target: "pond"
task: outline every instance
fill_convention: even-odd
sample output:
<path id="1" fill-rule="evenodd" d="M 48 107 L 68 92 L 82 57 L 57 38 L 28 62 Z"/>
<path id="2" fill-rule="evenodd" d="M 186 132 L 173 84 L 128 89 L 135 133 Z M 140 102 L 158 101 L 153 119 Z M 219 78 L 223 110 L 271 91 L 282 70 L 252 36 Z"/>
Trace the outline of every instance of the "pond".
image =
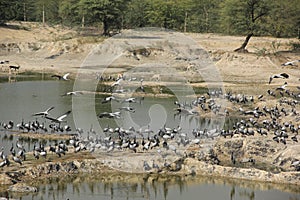
<path id="1" fill-rule="evenodd" d="M 176 97 L 160 98 L 150 97 L 135 97 L 135 103 L 129 103 L 124 101 L 129 98 L 118 94 L 117 97 L 118 101 L 114 101 L 107 103 L 103 103 L 103 99 L 109 95 L 106 95 L 89 92 L 75 96 L 65 96 L 67 92 L 73 91 L 73 82 L 67 81 L 43 80 L 39 79 L 31 81 L 31 77 L 21 77 L 21 81 L 1 83 L 0 88 L 0 122 L 8 124 L 10 120 L 14 122 L 14 126 L 12 130 L 6 130 L 2 129 L 0 136 L 0 147 L 4 146 L 6 152 L 16 140 L 14 133 L 18 130 L 17 125 L 23 121 L 25 123 L 32 123 L 37 121 L 41 124 L 45 124 L 49 131 L 50 120 L 32 115 L 35 113 L 43 111 L 52 106 L 55 108 L 49 112 L 51 116 L 55 118 L 72 109 L 71 114 L 66 117 L 66 123 L 62 123 L 62 126 L 69 125 L 72 131 L 67 133 L 76 133 L 76 128 L 80 128 L 84 130 L 86 134 L 92 127 L 100 136 L 105 137 L 103 133 L 103 129 L 109 127 L 115 128 L 120 127 L 127 129 L 133 127 L 137 130 L 143 130 L 150 128 L 155 133 L 161 128 L 165 126 L 173 128 L 180 126 L 183 132 L 190 133 L 194 129 L 199 127 L 202 129 L 221 129 L 223 126 L 223 119 L 207 118 L 190 115 L 178 115 L 174 109 L 177 107 L 174 103 L 177 99 Z M 104 112 L 121 112 L 121 118 L 113 119 L 99 118 L 98 115 Z M 32 149 L 32 144 L 41 141 L 30 139 L 26 140 L 22 138 L 26 149 Z M 119 109 L 123 107 L 132 107 L 135 112 L 128 112 Z M 235 120 L 228 118 L 225 127 L 232 123 Z M 1 82 L 7 81 L 7 77 L 2 77 Z M 48 143 L 44 139 L 43 143 Z M 194 100 L 191 97 L 189 101 Z"/>
<path id="2" fill-rule="evenodd" d="M 76 133 L 76 128 L 82 128 L 87 132 L 92 129 L 102 137 L 106 136 L 102 129 L 108 127 L 122 127 L 127 129 L 133 125 L 136 130 L 150 128 L 155 132 L 164 126 L 175 128 L 180 125 L 182 131 L 188 133 L 197 128 L 219 129 L 223 128 L 223 122 L 216 118 L 206 118 L 182 115 L 176 115 L 174 102 L 179 99 L 173 97 L 163 98 L 147 97 L 135 97 L 135 103 L 128 103 L 124 101 L 127 97 L 121 95 L 117 96 L 118 100 L 111 103 L 103 103 L 103 99 L 109 95 L 86 93 L 75 96 L 64 96 L 66 92 L 73 91 L 73 81 L 58 81 L 43 77 L 39 77 L 34 80 L 24 77 L 15 82 L 2 76 L 0 83 L 0 122 L 7 123 L 12 120 L 15 127 L 11 130 L 2 129 L 0 133 L 0 147 L 4 147 L 5 153 L 9 152 L 10 147 L 16 143 L 18 138 L 15 134 L 18 129 L 15 124 L 23 122 L 33 122 L 37 120 L 47 126 L 52 123 L 44 118 L 31 115 L 34 113 L 43 111 L 52 106 L 56 107 L 50 111 L 52 117 L 56 117 L 70 110 L 77 110 L 76 121 L 71 113 L 66 119 L 72 131 L 67 134 Z M 300 199 L 300 193 L 297 187 L 286 185 L 248 182 L 240 181 L 222 180 L 211 178 L 190 177 L 189 179 L 182 177 L 148 177 L 148 175 L 120 175 L 121 179 L 110 179 L 106 177 L 83 178 L 77 176 L 60 179 L 52 179 L 39 185 L 37 193 L 23 195 L 21 199 L 68 199 L 72 200 L 79 199 L 184 199 L 261 199 L 288 199 L 293 200 Z M 121 119 L 107 119 L 97 117 L 102 112 L 121 111 Z M 26 150 L 32 151 L 34 143 L 41 141 L 45 143 L 52 143 L 52 141 L 37 139 L 22 140 Z M 229 127 L 237 119 L 225 118 L 225 126 Z M 125 112 L 118 108 L 131 106 L 136 112 Z M 12 197 L 19 198 L 16 194 L 8 194 Z M 0 195 L 5 196 L 6 192 Z"/>

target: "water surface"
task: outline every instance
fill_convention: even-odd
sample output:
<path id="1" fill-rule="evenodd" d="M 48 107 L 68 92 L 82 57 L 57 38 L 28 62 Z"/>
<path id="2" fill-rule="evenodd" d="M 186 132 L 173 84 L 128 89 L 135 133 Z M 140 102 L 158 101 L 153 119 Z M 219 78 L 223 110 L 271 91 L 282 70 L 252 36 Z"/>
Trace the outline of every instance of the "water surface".
<path id="1" fill-rule="evenodd" d="M 294 186 L 286 187 L 276 184 L 265 183 L 207 177 L 196 177 L 166 176 L 130 175 L 122 174 L 120 175 L 108 175 L 104 177 L 98 176 L 92 177 L 70 177 L 63 180 L 54 178 L 47 184 L 39 186 L 39 192 L 35 194 L 25 195 L 21 199 L 69 199 L 75 200 L 84 199 L 88 200 L 103 199 L 133 199 L 137 200 L 146 199 L 178 200 L 187 199 L 191 200 L 206 199 L 214 199 L 231 200 L 235 199 L 244 200 L 295 200 L 300 199 L 299 188 Z"/>

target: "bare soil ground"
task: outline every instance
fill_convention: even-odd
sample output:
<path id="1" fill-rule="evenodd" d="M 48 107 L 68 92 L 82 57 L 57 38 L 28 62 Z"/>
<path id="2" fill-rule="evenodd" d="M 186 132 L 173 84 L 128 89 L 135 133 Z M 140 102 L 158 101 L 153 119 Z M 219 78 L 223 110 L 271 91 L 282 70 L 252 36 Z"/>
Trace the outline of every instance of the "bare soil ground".
<path id="1" fill-rule="evenodd" d="M 270 75 L 285 72 L 291 75 L 289 81 L 289 85 L 299 85 L 299 81 L 300 75 L 298 66 L 292 66 L 284 67 L 280 65 L 288 61 L 297 60 L 300 58 L 300 53 L 291 51 L 291 43 L 300 41 L 296 39 L 289 39 L 265 37 L 252 37 L 247 47 L 248 53 L 239 53 L 233 52 L 234 49 L 240 46 L 244 39 L 244 37 L 230 36 L 224 36 L 212 34 L 190 34 L 203 48 L 210 52 L 212 57 L 222 76 L 223 80 L 230 89 L 238 92 L 243 91 L 248 91 L 248 93 L 256 94 L 262 91 L 266 91 L 265 88 L 269 87 L 268 82 Z M 270 85 L 278 85 L 283 84 L 283 81 L 275 81 Z M 258 85 L 259 83 L 259 87 L 255 87 Z"/>
<path id="2" fill-rule="evenodd" d="M 244 39 L 242 36 L 228 36 L 213 34 L 207 34 L 185 33 L 186 37 L 192 38 L 200 47 L 207 51 L 218 70 L 225 86 L 232 90 L 241 91 L 247 90 L 254 93 L 260 92 L 260 88 L 254 87 L 258 83 L 264 92 L 267 86 L 270 75 L 284 72 L 290 74 L 289 85 L 294 86 L 299 85 L 299 80 L 300 76 L 299 69 L 300 65 L 284 67 L 280 65 L 285 62 L 299 59 L 300 53 L 292 51 L 292 43 L 299 43 L 299 40 L 294 38 L 289 39 L 265 37 L 252 37 L 247 49 L 250 53 L 237 53 L 232 51 L 240 46 Z M 15 23 L 13 24 L 25 29 L 18 29 L 6 27 L 0 27 L 0 60 L 10 60 L 9 65 L 21 65 L 20 71 L 25 71 L 30 70 L 44 72 L 58 73 L 71 72 L 74 77 L 83 62 L 90 52 L 105 39 L 101 37 L 80 35 L 77 31 L 61 27 L 51 27 L 33 23 Z M 128 71 L 128 65 L 137 65 L 138 63 L 133 57 L 124 56 L 114 63 L 111 72 L 119 73 Z M 183 74 L 188 77 L 193 77 L 195 72 L 187 66 L 188 63 L 183 62 L 176 67 L 180 67 Z M 160 52 L 159 59 L 166 60 L 174 59 L 169 55 Z M 197 78 L 193 86 L 206 86 L 206 82 L 197 82 Z M 97 69 L 91 68 L 86 71 L 94 75 Z M 270 85 L 281 85 L 283 81 L 275 81 Z M 7 65 L 2 65 L 2 71 L 8 71 Z"/>

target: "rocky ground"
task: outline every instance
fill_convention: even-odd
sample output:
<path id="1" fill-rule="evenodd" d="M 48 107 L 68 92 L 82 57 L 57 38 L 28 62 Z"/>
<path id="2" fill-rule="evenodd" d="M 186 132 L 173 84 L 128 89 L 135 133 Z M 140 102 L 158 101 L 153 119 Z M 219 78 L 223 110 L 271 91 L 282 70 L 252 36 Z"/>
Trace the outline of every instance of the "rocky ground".
<path id="1" fill-rule="evenodd" d="M 255 135 L 245 137 L 240 135 L 226 138 L 221 137 L 213 141 L 208 149 L 204 147 L 207 143 L 203 142 L 196 146 L 192 146 L 185 152 L 185 156 L 173 160 L 168 167 L 162 169 L 161 173 L 192 174 L 227 177 L 270 182 L 300 184 L 300 175 L 290 163 L 296 160 L 300 160 L 300 144 L 289 139 L 286 145 L 272 140 L 272 136 Z M 300 41 L 296 39 L 282 39 L 263 37 L 253 37 L 250 41 L 248 48 L 249 53 L 242 53 L 232 52 L 235 48 L 239 47 L 243 41 L 244 37 L 225 36 L 213 34 L 192 34 L 188 33 L 181 37 L 191 39 L 208 53 L 216 70 L 220 75 L 222 84 L 227 92 L 248 94 L 255 96 L 255 103 L 248 106 L 249 108 L 280 105 L 278 100 L 265 98 L 261 102 L 256 98 L 261 94 L 266 95 L 267 89 L 273 89 L 279 86 L 284 82 L 276 80 L 268 85 L 270 75 L 284 72 L 289 74 L 288 84 L 291 90 L 296 90 L 300 82 L 299 63 L 294 66 L 280 66 L 284 62 L 300 59 L 300 53 L 294 50 L 292 44 Z M 13 23 L 14 26 L 6 27 L 0 27 L 0 60 L 9 60 L 9 64 L 1 65 L 2 75 L 10 74 L 14 75 L 15 71 L 9 71 L 8 65 L 20 65 L 20 72 L 33 71 L 60 74 L 70 71 L 72 80 L 78 75 L 78 69 L 83 66 L 89 66 L 85 70 L 86 74 L 95 77 L 98 69 L 85 62 L 85 58 L 89 55 L 91 49 L 95 49 L 105 38 L 95 37 L 92 32 L 80 32 L 60 27 L 43 27 L 38 24 Z M 67 157 L 57 159 L 56 156 L 49 157 L 46 163 L 38 162 L 33 160 L 19 169 L 14 164 L 10 167 L 1 169 L 1 183 L 9 185 L 58 173 L 64 174 L 69 173 L 90 172 L 95 170 L 107 172 L 111 170 L 106 163 L 111 160 L 103 157 L 96 159 L 88 153 L 74 154 L 70 153 Z M 140 71 L 132 69 L 142 66 L 144 71 L 149 72 L 148 68 L 153 70 L 153 65 L 140 65 L 141 61 L 147 62 L 159 60 L 163 63 L 168 63 L 177 69 L 176 73 L 187 77 L 189 83 L 196 87 L 206 87 L 211 81 L 205 81 L 198 73 L 192 60 L 187 60 L 180 54 L 171 54 L 173 48 L 162 44 L 158 46 L 144 49 L 143 44 L 139 44 L 138 51 L 127 50 L 125 54 L 111 64 L 111 68 L 105 76 L 115 76 L 119 73 L 128 73 L 138 75 Z M 169 83 L 171 78 L 164 75 L 158 76 L 155 70 L 144 83 L 153 87 Z M 291 116 L 286 116 L 281 118 L 281 122 L 292 121 L 296 126 L 300 125 L 296 118 Z M 230 102 L 227 109 L 238 111 L 239 105 Z M 232 165 L 231 158 L 233 152 L 236 158 L 236 164 Z M 139 170 L 143 171 L 142 164 L 138 164 Z M 111 49 L 105 51 L 103 55 L 108 54 Z M 117 38 L 112 42 L 117 42 L 122 39 Z M 299 104 L 295 108 L 299 113 Z M 219 161 L 215 163 L 216 154 Z M 181 50 L 186 54 L 186 48 Z M 255 163 L 247 161 L 254 159 Z M 164 48 L 171 51 L 163 51 Z"/>

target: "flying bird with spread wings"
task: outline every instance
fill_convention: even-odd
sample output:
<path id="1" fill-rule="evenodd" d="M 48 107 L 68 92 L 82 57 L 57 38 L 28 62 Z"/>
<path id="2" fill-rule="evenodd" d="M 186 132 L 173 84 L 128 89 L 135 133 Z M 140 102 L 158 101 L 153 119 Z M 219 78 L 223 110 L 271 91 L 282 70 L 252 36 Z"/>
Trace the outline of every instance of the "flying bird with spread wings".
<path id="1" fill-rule="evenodd" d="M 51 117 L 47 116 L 45 118 L 50 120 L 52 122 L 58 123 L 59 124 L 63 122 L 66 122 L 66 120 L 64 120 L 71 112 L 72 111 L 67 111 L 67 112 L 56 118 Z"/>
<path id="2" fill-rule="evenodd" d="M 45 117 L 50 114 L 48 113 L 56 107 L 52 106 L 51 108 L 50 106 L 47 110 L 40 112 L 34 113 L 33 116 L 41 116 Z"/>

